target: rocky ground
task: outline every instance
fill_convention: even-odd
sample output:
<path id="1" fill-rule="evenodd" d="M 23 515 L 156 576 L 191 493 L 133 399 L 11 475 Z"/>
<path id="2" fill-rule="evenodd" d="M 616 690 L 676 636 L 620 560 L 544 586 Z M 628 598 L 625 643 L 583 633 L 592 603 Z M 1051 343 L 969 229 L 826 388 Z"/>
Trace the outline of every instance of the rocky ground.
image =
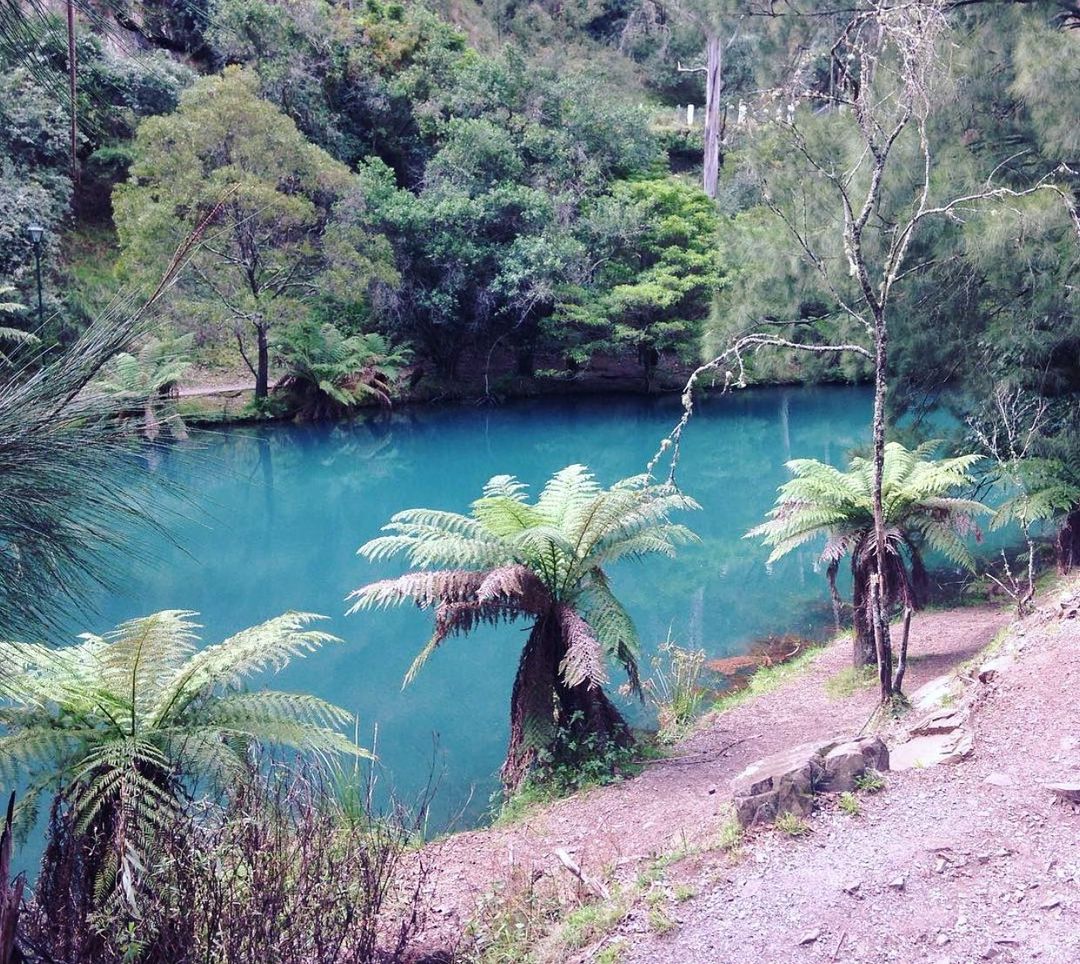
<path id="1" fill-rule="evenodd" d="M 886 790 L 859 796 L 858 815 L 843 813 L 835 796 L 823 798 L 803 838 L 756 828 L 730 853 L 717 845 L 731 823 L 730 781 L 752 762 L 800 743 L 860 731 L 873 715 L 877 693 L 869 687 L 830 697 L 825 686 L 848 666 L 851 644 L 836 643 L 778 688 L 708 721 L 669 758 L 651 763 L 640 777 L 541 808 L 511 826 L 456 835 L 424 850 L 433 872 L 433 898 L 423 943 L 430 961 L 456 946 L 460 960 L 477 959 L 460 935 L 485 914 L 518 898 L 522 892 L 558 894 L 565 907 L 596 905 L 608 919 L 603 929 L 531 956 L 523 950 L 505 952 L 498 960 L 701 962 L 782 961 L 1080 961 L 1080 816 L 1042 787 L 1044 783 L 1080 779 L 1080 719 L 1073 696 L 1080 685 L 1080 622 L 1042 614 L 1021 625 L 1016 662 L 980 689 L 973 713 L 974 751 L 963 763 L 888 774 Z M 971 660 L 1011 621 L 1008 612 L 987 608 L 921 614 L 913 626 L 908 693 Z M 883 732 L 895 743 L 910 719 L 887 725 Z"/>
<path id="2" fill-rule="evenodd" d="M 630 913 L 606 943 L 622 942 L 617 959 L 622 962 L 864 961 L 869 962 L 1080 961 L 1080 806 L 1060 799 L 1045 784 L 1080 782 L 1080 617 L 1080 581 L 1071 583 L 1071 618 L 1057 602 L 1015 627 L 1000 670 L 985 684 L 972 675 L 967 687 L 974 687 L 970 723 L 974 736 L 974 752 L 962 762 L 888 774 L 886 790 L 859 798 L 860 814 L 851 816 L 833 804 L 810 819 L 810 832 L 796 840 L 774 830 L 754 835 L 735 859 L 703 859 L 685 869 L 682 892 L 696 894 L 669 911 L 675 927 L 663 937 L 654 932 L 642 907 Z"/>

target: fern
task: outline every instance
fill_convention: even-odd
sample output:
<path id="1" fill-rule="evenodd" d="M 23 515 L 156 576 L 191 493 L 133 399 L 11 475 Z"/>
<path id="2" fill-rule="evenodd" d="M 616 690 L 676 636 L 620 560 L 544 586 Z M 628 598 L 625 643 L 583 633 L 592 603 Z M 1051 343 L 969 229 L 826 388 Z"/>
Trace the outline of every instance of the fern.
<path id="1" fill-rule="evenodd" d="M 511 745 L 503 772 L 508 787 L 518 784 L 543 743 L 573 718 L 595 735 L 622 739 L 628 732 L 618 713 L 602 694 L 609 660 L 622 664 L 634 689 L 640 689 L 637 666 L 638 638 L 628 615 L 611 592 L 603 567 L 620 559 L 670 553 L 695 538 L 688 528 L 669 521 L 672 512 L 699 508 L 695 502 L 671 487 L 654 485 L 640 475 L 604 489 L 584 465 L 571 465 L 552 476 L 534 503 L 529 501 L 527 486 L 511 475 L 492 477 L 466 516 L 440 510 L 416 509 L 396 514 L 380 535 L 360 548 L 359 554 L 375 562 L 403 556 L 415 569 L 400 577 L 370 584 L 351 593 L 352 611 L 400 604 L 408 600 L 435 612 L 435 629 L 406 674 L 407 685 L 441 644 L 451 636 L 466 634 L 479 624 L 528 619 L 534 624 L 521 659 L 511 703 Z"/>
<path id="2" fill-rule="evenodd" d="M 76 645 L 51 649 L 38 645 L 0 642 L 0 695 L 0 779 L 28 781 L 29 789 L 23 798 L 24 829 L 44 794 L 56 794 L 69 802 L 78 832 L 94 831 L 108 840 L 111 856 L 101 858 L 104 877 L 146 851 L 156 826 L 182 805 L 185 795 L 201 781 L 224 787 L 249 766 L 249 752 L 255 743 L 290 747 L 321 755 L 348 753 L 366 755 L 340 729 L 352 719 L 346 711 L 314 697 L 272 691 L 242 692 L 241 682 L 267 670 L 276 670 L 336 639 L 308 628 L 316 616 L 290 612 L 214 645 L 200 649 L 194 612 L 166 611 L 126 622 L 104 636 L 84 634 Z"/>
<path id="3" fill-rule="evenodd" d="M 914 607 L 919 605 L 924 573 L 922 551 L 927 546 L 964 568 L 972 569 L 975 563 L 965 538 L 977 530 L 975 519 L 991 511 L 980 502 L 953 496 L 954 491 L 974 485 L 970 472 L 982 456 L 971 454 L 945 459 L 932 458 L 940 442 L 930 441 L 911 450 L 893 441 L 885 446 L 882 493 L 889 564 L 887 594 L 891 603 L 901 598 Z M 853 457 L 846 472 L 816 460 L 800 459 L 786 463 L 794 477 L 780 487 L 777 501 L 764 522 L 748 531 L 745 538 L 760 538 L 771 550 L 768 565 L 819 537 L 825 540 L 820 559 L 826 566 L 835 597 L 836 566 L 845 555 L 851 555 L 856 599 L 867 600 L 875 548 L 872 492 L 873 464 L 869 459 Z M 856 611 L 857 646 L 865 644 L 866 623 Z"/>

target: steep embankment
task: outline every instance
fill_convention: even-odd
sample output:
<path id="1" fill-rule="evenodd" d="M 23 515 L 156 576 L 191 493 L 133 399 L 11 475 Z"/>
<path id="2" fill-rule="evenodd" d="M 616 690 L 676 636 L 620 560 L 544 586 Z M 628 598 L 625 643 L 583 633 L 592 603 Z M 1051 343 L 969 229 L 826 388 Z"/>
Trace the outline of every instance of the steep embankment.
<path id="1" fill-rule="evenodd" d="M 859 862 L 844 869 L 803 871 L 799 851 L 811 852 L 818 863 L 834 869 L 849 861 L 848 847 L 839 834 L 878 826 L 889 837 L 894 817 L 874 815 L 898 795 L 891 789 L 867 806 L 868 816 L 837 825 L 835 842 L 828 846 L 830 828 L 814 834 L 809 843 L 790 841 L 769 832 L 743 848 L 737 862 L 715 846 L 729 819 L 730 780 L 752 761 L 804 741 L 860 730 L 873 713 L 877 696 L 872 688 L 856 688 L 838 696 L 834 684 L 850 662 L 850 643 L 841 642 L 821 650 L 809 665 L 775 690 L 710 719 L 669 758 L 650 763 L 641 776 L 621 785 L 585 793 L 537 811 L 512 826 L 456 835 L 424 851 L 434 872 L 432 909 L 424 942 L 428 949 L 453 947 L 482 904 L 488 916 L 525 897 L 565 910 L 600 900 L 614 934 L 577 935 L 568 943 L 556 940 L 538 955 L 545 960 L 591 959 L 591 954 L 624 940 L 623 953 L 676 961 L 791 959 L 801 930 L 819 927 L 821 945 L 840 934 L 848 911 L 829 893 L 829 882 L 863 874 L 867 893 L 875 888 Z M 922 614 L 914 625 L 909 690 L 974 657 L 1009 620 L 1008 613 L 986 608 Z M 700 889 L 702 895 L 688 904 L 673 903 L 657 927 L 656 899 L 667 901 L 667 884 L 678 879 L 682 898 Z M 923 846 L 898 829 L 896 839 L 906 848 Z M 836 926 L 821 917 L 830 901 L 836 905 Z M 654 931 L 676 925 L 675 933 L 660 942 Z M 653 878 L 645 891 L 636 883 L 644 870 Z M 527 960 L 521 948 L 501 960 Z M 877 939 L 868 926 L 858 941 Z M 581 871 L 583 881 L 567 869 L 567 862 Z"/>

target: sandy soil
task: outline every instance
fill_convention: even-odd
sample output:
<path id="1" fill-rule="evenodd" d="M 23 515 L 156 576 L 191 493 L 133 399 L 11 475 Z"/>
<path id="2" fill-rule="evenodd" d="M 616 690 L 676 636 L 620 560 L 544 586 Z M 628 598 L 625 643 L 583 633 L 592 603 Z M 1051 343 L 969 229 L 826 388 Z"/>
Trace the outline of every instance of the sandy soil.
<path id="1" fill-rule="evenodd" d="M 654 857 L 709 842 L 727 815 L 730 780 L 748 764 L 768 754 L 805 741 L 860 730 L 875 710 L 876 691 L 862 688 L 846 698 L 830 699 L 823 686 L 850 663 L 850 643 L 825 648 L 810 668 L 775 691 L 709 720 L 668 759 L 652 762 L 639 777 L 616 786 L 594 790 L 548 806 L 512 826 L 459 834 L 426 848 L 424 856 L 435 869 L 432 911 L 421 945 L 429 952 L 455 946 L 481 899 L 500 881 L 569 877 L 556 852 L 562 849 L 591 879 L 625 878 Z M 925 848 L 924 832 L 892 831 L 896 799 L 932 823 L 953 810 L 925 811 L 945 776 L 927 771 L 874 800 L 859 821 L 828 817 L 810 842 L 795 842 L 769 834 L 753 845 L 751 854 L 734 868 L 719 854 L 725 877 L 702 889 L 700 898 L 676 908 L 684 923 L 674 938 L 654 939 L 641 915 L 632 914 L 622 927 L 622 939 L 637 947 L 626 960 L 677 961 L 790 960 L 819 953 L 846 928 L 851 903 L 869 910 L 875 906 L 869 897 L 896 877 L 898 865 L 914 875 L 912 848 L 919 853 L 918 868 L 939 858 Z M 908 691 L 977 654 L 1010 619 L 999 610 L 981 608 L 922 614 L 913 625 Z M 872 956 L 884 947 L 867 924 L 844 940 L 851 960 L 916 960 L 920 958 Z M 865 847 L 878 869 L 872 874 L 840 838 L 851 831 L 876 828 L 889 845 L 882 854 L 870 840 Z M 947 825 L 934 838 L 950 832 L 955 854 L 984 851 L 971 832 Z M 982 778 L 982 773 L 967 778 L 958 793 L 957 818 L 971 816 L 970 797 Z M 882 921 L 873 931 L 903 931 L 905 954 L 914 939 L 906 922 Z M 836 883 L 863 876 L 866 895 L 850 899 Z M 796 949 L 797 932 L 817 927 L 822 933 L 810 950 Z M 915 929 L 933 931 L 945 921 L 943 904 Z M 933 882 L 939 886 L 953 877 L 938 875 Z"/>

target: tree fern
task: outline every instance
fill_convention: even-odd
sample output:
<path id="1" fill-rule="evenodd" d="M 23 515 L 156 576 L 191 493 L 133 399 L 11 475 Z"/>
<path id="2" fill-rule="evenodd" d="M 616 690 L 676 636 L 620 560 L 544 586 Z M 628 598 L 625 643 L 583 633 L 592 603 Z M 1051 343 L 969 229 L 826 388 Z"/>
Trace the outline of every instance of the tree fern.
<path id="1" fill-rule="evenodd" d="M 980 502 L 951 495 L 957 490 L 974 485 L 970 471 L 982 456 L 971 454 L 939 460 L 931 457 L 940 443 L 932 440 L 911 450 L 896 442 L 886 444 L 882 494 L 890 570 L 886 593 L 890 606 L 901 600 L 914 609 L 921 604 L 924 547 L 929 547 L 956 564 L 971 569 L 974 563 L 966 538 L 977 533 L 976 518 L 991 511 Z M 873 465 L 869 459 L 855 457 L 846 472 L 816 460 L 800 459 L 786 463 L 794 477 L 780 487 L 778 497 L 765 522 L 748 531 L 746 538 L 760 538 L 772 549 L 768 564 L 820 537 L 826 541 L 820 558 L 825 563 L 835 606 L 838 602 L 835 585 L 838 563 L 846 554 L 851 556 L 855 587 L 856 662 L 872 661 L 873 646 L 868 610 L 869 582 L 873 569 Z"/>
<path id="2" fill-rule="evenodd" d="M 276 347 L 277 358 L 284 371 L 276 389 L 291 397 L 293 407 L 302 418 L 323 418 L 344 414 L 369 398 L 385 405 L 390 405 L 394 384 L 411 357 L 410 350 L 394 346 L 382 336 L 374 333 L 345 335 L 334 324 L 305 321 L 289 327 Z"/>
<path id="3" fill-rule="evenodd" d="M 628 742 L 629 730 L 602 690 L 612 660 L 625 668 L 633 688 L 640 690 L 637 666 L 639 643 L 631 619 L 611 591 L 603 567 L 620 559 L 672 553 L 695 537 L 686 527 L 670 522 L 670 513 L 699 507 L 672 487 L 652 485 L 645 477 L 634 477 L 604 489 L 584 465 L 572 465 L 555 474 L 534 502 L 529 502 L 527 486 L 511 475 L 496 476 L 487 483 L 468 516 L 440 510 L 414 509 L 396 514 L 377 537 L 360 548 L 360 555 L 374 562 L 401 555 L 414 569 L 402 576 L 370 584 L 351 593 L 351 612 L 409 602 L 434 611 L 434 631 L 406 674 L 407 684 L 447 638 L 468 633 L 479 624 L 528 619 L 533 627 L 524 648 L 511 700 L 511 742 L 503 769 L 504 782 L 511 790 L 526 776 L 539 750 L 546 748 L 558 727 L 577 726 L 602 741 Z"/>
<path id="4" fill-rule="evenodd" d="M 76 645 L 51 649 L 38 645 L 0 642 L 0 775 L 6 780 L 29 780 L 30 790 L 23 798 L 27 817 L 35 813 L 40 795 L 55 793 L 70 804 L 78 830 L 103 837 L 115 863 L 130 844 L 145 849 L 155 825 L 201 781 L 224 787 L 250 764 L 250 750 L 255 743 L 285 746 L 319 754 L 365 754 L 341 730 L 351 717 L 347 712 L 313 696 L 267 691 L 245 692 L 238 688 L 243 681 L 267 670 L 276 670 L 336 639 L 308 627 L 318 616 L 291 612 L 208 647 L 200 649 L 194 612 L 165 611 L 124 623 L 103 636 L 84 634 Z"/>

